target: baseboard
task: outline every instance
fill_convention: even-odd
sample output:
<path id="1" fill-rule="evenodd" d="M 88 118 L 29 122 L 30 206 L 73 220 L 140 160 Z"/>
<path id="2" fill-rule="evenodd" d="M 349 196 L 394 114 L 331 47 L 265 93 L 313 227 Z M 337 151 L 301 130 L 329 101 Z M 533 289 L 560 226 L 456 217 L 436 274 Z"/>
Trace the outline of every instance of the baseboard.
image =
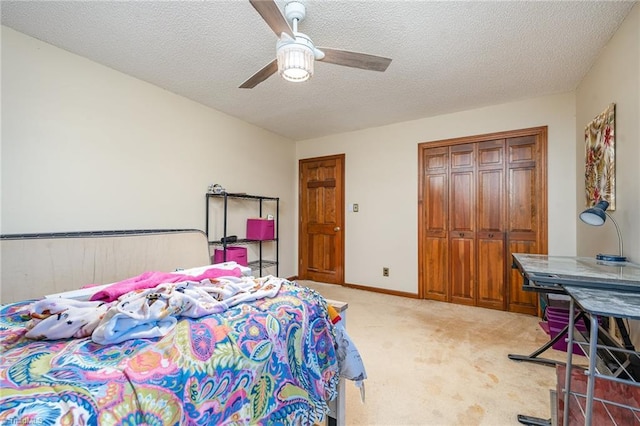
<path id="1" fill-rule="evenodd" d="M 368 286 L 348 283 L 345 283 L 341 286 L 357 289 L 391 295 L 410 298 L 419 299 L 419 295 L 414 293 L 404 292 L 400 291 Z M 297 276 L 288 277 L 287 280 L 294 281 L 300 278 L 296 275 Z M 342 285 L 340 284 L 334 284 L 337 285 Z"/>
<path id="2" fill-rule="evenodd" d="M 381 288 L 375 287 L 366 286 L 357 284 L 345 283 L 344 286 L 346 287 L 368 291 L 398 296 L 411 298 L 418 299 L 419 295 L 415 293 L 412 293 L 400 291 Z"/>

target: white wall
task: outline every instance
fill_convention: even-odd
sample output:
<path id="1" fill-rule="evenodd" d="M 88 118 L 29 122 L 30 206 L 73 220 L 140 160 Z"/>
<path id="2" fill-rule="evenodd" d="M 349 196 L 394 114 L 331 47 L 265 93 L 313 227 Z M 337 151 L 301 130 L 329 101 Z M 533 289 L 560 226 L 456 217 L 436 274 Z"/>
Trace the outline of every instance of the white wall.
<path id="1" fill-rule="evenodd" d="M 418 144 L 424 142 L 547 125 L 548 131 L 549 255 L 575 255 L 575 163 L 575 99 L 572 92 L 434 117 L 298 142 L 296 155 L 298 159 L 341 153 L 346 153 L 345 197 L 347 204 L 358 203 L 360 208 L 358 213 L 347 212 L 345 227 L 345 279 L 347 283 L 414 293 L 418 292 L 418 258 L 417 254 Z M 390 277 L 382 277 L 383 266 L 390 267 Z"/>
<path id="2" fill-rule="evenodd" d="M 640 5 L 636 5 L 616 33 L 603 50 L 597 60 L 576 90 L 576 174 L 577 190 L 576 194 L 577 206 L 576 215 L 585 208 L 584 162 L 585 156 L 584 127 L 611 103 L 616 103 L 615 149 L 616 153 L 616 210 L 610 213 L 616 220 L 623 236 L 625 255 L 635 262 L 640 262 L 640 199 Z M 579 255 L 592 256 L 599 252 L 618 253 L 618 238 L 613 224 L 606 223 L 601 227 L 589 226 L 578 220 L 577 235 L 577 250 Z"/>
<path id="3" fill-rule="evenodd" d="M 610 213 L 619 225 L 624 243 L 624 254 L 633 262 L 640 264 L 640 4 L 636 4 L 621 26 L 603 50 L 596 62 L 576 90 L 576 149 L 577 214 L 585 208 L 584 186 L 584 127 L 610 103 L 616 103 L 615 147 L 616 151 L 616 210 Z M 618 238 L 613 224 L 607 222 L 601 227 L 588 226 L 578 220 L 577 233 L 577 253 L 582 256 L 593 256 L 598 253 L 618 253 Z M 633 321 L 631 327 L 631 336 L 636 349 L 640 348 L 640 321 Z"/>
<path id="4" fill-rule="evenodd" d="M 291 276 L 297 272 L 295 237 L 297 195 L 291 179 L 296 175 L 295 148 L 293 142 L 187 99 L 22 34 L 2 26 L 2 183 L 0 232 L 4 234 L 92 230 L 173 228 L 205 228 L 205 193 L 209 184 L 220 183 L 230 191 L 281 197 L 280 276 Z"/>

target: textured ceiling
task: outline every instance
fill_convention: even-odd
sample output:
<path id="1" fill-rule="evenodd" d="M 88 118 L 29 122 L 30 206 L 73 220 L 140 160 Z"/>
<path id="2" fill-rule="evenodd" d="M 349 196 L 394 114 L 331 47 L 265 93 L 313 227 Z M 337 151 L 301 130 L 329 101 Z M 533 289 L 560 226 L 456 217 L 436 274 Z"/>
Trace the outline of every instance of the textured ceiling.
<path id="1" fill-rule="evenodd" d="M 384 74 L 317 62 L 314 77 L 306 83 L 288 83 L 275 74 L 253 89 L 238 89 L 239 85 L 274 58 L 276 37 L 248 1 L 1 1 L 2 24 L 6 26 L 294 140 L 299 140 L 544 95 L 573 90 L 636 2 L 617 1 L 520 1 L 506 2 L 484 1 L 458 2 L 371 0 L 306 0 L 307 16 L 298 29 L 310 36 L 316 45 L 387 56 L 394 60 Z M 283 8 L 286 1 L 276 1 Z"/>

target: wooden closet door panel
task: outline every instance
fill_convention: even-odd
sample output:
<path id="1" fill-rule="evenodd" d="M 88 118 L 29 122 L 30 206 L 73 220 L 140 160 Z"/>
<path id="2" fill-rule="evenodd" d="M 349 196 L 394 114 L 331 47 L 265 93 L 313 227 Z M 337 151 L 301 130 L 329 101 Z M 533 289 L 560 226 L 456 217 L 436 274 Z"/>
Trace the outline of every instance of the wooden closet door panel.
<path id="1" fill-rule="evenodd" d="M 470 169 L 473 170 L 475 166 L 475 144 L 469 143 L 465 144 L 454 145 L 449 148 L 450 156 L 450 168 L 452 172 L 457 171 Z"/>
<path id="2" fill-rule="evenodd" d="M 422 265 L 424 297 L 435 300 L 444 301 L 449 301 L 448 280 L 448 271 L 449 267 L 448 256 L 447 224 L 448 218 L 448 148 L 425 149 L 422 163 L 424 168 L 422 203 L 423 249 L 423 261 Z"/>
<path id="3" fill-rule="evenodd" d="M 504 310 L 506 297 L 505 262 L 505 246 L 503 238 L 479 238 L 477 243 L 478 245 L 478 288 L 477 305 L 488 308 Z"/>
<path id="4" fill-rule="evenodd" d="M 505 216 L 505 142 L 504 140 L 491 141 L 479 143 L 478 152 L 478 162 L 477 171 L 478 181 L 477 186 L 478 190 L 477 205 L 478 221 L 477 232 L 504 232 Z"/>
<path id="5" fill-rule="evenodd" d="M 423 279 L 425 291 L 424 297 L 429 299 L 441 301 L 449 301 L 449 281 L 448 272 L 449 268 L 448 243 L 447 239 L 427 236 L 424 241 L 424 249 L 431 254 L 424 259 L 423 268 Z"/>
<path id="6" fill-rule="evenodd" d="M 457 303 L 475 305 L 476 301 L 476 290 L 475 213 L 475 144 L 465 144 L 451 147 L 450 152 L 449 195 L 449 213 L 450 280 L 451 301 Z"/>
<path id="7" fill-rule="evenodd" d="M 424 179 L 422 199 L 424 203 L 422 223 L 426 226 L 427 232 L 431 235 L 437 235 L 441 237 L 446 237 L 448 210 L 448 150 L 444 147 L 425 150 L 424 161 Z"/>
<path id="8" fill-rule="evenodd" d="M 475 230 L 475 196 L 474 192 L 475 184 L 475 152 L 473 143 L 455 146 L 450 148 L 449 201 L 450 199 L 449 212 L 449 227 L 452 232 L 461 232 L 459 231 L 472 232 Z"/>
<path id="9" fill-rule="evenodd" d="M 535 198 L 535 169 L 531 168 L 511 168 L 509 171 L 509 180 L 510 188 L 508 208 L 509 215 L 508 226 L 508 232 L 518 239 L 524 238 L 529 239 L 534 239 L 537 234 L 537 224 Z"/>
<path id="10" fill-rule="evenodd" d="M 449 218 L 449 229 L 456 237 L 460 232 L 473 233 L 475 230 L 475 190 L 475 177 L 473 171 L 464 171 L 466 172 L 451 173 L 449 181 L 450 207 L 448 216 Z"/>
<path id="11" fill-rule="evenodd" d="M 537 136 L 526 136 L 528 137 L 512 138 L 507 140 L 508 160 L 508 190 L 509 196 L 507 208 L 508 218 L 507 222 L 509 239 L 508 244 L 509 248 L 508 259 L 511 259 L 511 253 L 537 253 L 539 249 L 538 245 L 540 221 L 537 191 L 540 185 L 540 172 L 537 162 L 539 158 Z M 533 314 L 537 314 L 537 294 L 523 291 L 521 278 L 511 272 L 509 286 L 508 307 L 509 311 Z"/>
<path id="12" fill-rule="evenodd" d="M 451 302 L 461 304 L 472 305 L 476 305 L 475 276 L 476 259 L 475 252 L 475 242 L 473 238 L 458 237 L 450 239 L 450 280 Z"/>
<path id="13" fill-rule="evenodd" d="M 523 278 L 517 269 L 510 269 L 508 276 L 507 296 L 508 303 L 507 310 L 511 312 L 515 312 L 534 315 L 537 315 L 538 297 L 538 293 L 534 292 L 526 292 L 522 290 L 523 282 Z M 516 240 L 510 240 L 508 247 L 507 259 L 512 259 L 512 253 L 539 253 L 538 245 L 536 241 Z"/>
<path id="14" fill-rule="evenodd" d="M 490 141 L 478 143 L 477 186 L 477 243 L 478 251 L 477 278 L 477 306 L 504 310 L 506 297 L 505 238 L 504 228 L 506 211 L 505 200 L 505 139 Z"/>

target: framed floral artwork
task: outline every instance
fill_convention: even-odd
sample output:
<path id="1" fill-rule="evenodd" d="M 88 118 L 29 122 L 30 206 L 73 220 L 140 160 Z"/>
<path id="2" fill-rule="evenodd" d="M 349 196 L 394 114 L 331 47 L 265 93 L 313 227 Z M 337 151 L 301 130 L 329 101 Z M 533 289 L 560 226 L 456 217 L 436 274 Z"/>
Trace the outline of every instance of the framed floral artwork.
<path id="1" fill-rule="evenodd" d="M 587 207 L 593 206 L 600 200 L 605 200 L 609 202 L 609 210 L 615 210 L 615 104 L 612 103 L 600 114 L 591 121 L 585 128 L 585 180 L 586 202 Z"/>

